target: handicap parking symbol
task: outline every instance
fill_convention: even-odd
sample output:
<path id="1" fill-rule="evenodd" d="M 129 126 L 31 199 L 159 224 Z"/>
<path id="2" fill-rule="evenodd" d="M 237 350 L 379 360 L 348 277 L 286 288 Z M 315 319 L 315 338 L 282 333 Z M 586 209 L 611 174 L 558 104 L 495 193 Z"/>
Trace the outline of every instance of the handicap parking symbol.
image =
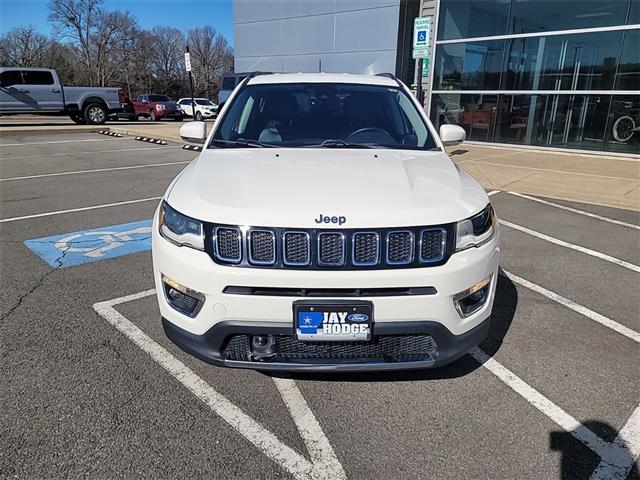
<path id="1" fill-rule="evenodd" d="M 426 42 L 426 30 L 422 30 L 417 32 L 417 38 L 418 42 Z"/>
<path id="2" fill-rule="evenodd" d="M 25 245 L 51 266 L 55 268 L 60 268 L 89 263 L 118 256 L 150 250 L 151 246 L 151 238 L 152 220 L 145 220 L 129 223 L 39 238 L 25 241 Z"/>

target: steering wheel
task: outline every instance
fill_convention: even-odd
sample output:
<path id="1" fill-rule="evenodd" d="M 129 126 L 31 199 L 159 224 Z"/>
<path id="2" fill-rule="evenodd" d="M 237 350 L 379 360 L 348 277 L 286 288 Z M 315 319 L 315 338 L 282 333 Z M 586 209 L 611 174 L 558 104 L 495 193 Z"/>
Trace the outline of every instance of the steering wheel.
<path id="1" fill-rule="evenodd" d="M 349 143 L 373 143 L 392 144 L 396 143 L 395 139 L 384 129 L 376 127 L 364 127 L 353 132 L 344 140 Z M 360 139 L 356 137 L 364 137 Z"/>

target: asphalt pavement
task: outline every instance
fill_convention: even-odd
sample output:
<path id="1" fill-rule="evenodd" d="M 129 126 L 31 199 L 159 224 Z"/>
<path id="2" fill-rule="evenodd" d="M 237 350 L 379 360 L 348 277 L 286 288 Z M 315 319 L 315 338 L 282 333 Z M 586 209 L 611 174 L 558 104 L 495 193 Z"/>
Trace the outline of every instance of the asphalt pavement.
<path id="1" fill-rule="evenodd" d="M 448 479 L 471 478 L 512 479 L 639 478 L 637 459 L 640 449 L 640 299 L 640 212 L 492 191 L 490 196 L 503 225 L 503 260 L 489 338 L 472 353 L 443 369 L 401 373 L 271 376 L 253 371 L 222 369 L 206 365 L 174 347 L 163 335 L 153 287 L 148 223 L 167 185 L 197 154 L 170 142 L 163 146 L 92 133 L 19 136 L 5 133 L 0 139 L 0 273 L 2 278 L 0 336 L 0 478 L 259 478 Z"/>

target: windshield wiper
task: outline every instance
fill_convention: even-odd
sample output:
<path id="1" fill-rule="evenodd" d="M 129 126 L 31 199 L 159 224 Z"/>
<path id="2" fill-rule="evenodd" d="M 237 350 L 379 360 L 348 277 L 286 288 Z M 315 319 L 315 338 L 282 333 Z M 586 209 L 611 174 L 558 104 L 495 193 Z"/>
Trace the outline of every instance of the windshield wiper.
<path id="1" fill-rule="evenodd" d="M 340 139 L 327 139 L 319 144 L 313 145 L 305 145 L 305 147 L 314 147 L 335 148 L 372 148 L 374 147 L 364 144 L 350 143 Z"/>
<path id="2" fill-rule="evenodd" d="M 230 140 L 212 138 L 211 142 L 212 144 L 219 143 L 219 144 L 240 146 L 245 147 L 254 147 L 263 148 L 268 147 L 272 148 L 276 146 L 275 145 L 263 143 L 256 141 L 243 138 L 239 138 L 235 140 Z"/>

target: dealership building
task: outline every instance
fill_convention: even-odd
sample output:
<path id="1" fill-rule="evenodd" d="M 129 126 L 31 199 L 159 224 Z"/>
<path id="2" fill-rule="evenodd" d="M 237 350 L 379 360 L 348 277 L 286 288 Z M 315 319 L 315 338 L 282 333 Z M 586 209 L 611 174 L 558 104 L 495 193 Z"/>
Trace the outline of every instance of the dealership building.
<path id="1" fill-rule="evenodd" d="M 409 85 L 415 84 L 421 73 L 425 107 L 436 127 L 444 123 L 458 124 L 465 129 L 469 140 L 492 143 L 619 153 L 640 155 L 640 0 L 234 0 L 235 71 L 309 72 L 392 73 Z M 421 71 L 412 56 L 415 17 L 430 17 L 433 27 L 430 32 L 427 58 Z"/>

